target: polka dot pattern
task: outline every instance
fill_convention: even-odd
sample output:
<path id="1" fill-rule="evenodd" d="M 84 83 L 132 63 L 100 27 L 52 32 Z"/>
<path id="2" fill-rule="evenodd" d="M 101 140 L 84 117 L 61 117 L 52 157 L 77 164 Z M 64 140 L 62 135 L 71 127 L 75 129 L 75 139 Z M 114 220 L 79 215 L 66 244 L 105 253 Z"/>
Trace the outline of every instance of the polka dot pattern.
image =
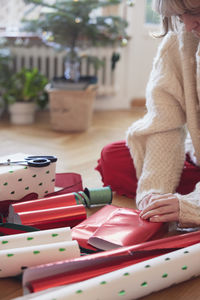
<path id="1" fill-rule="evenodd" d="M 12 235 L 6 237 L 0 237 L 0 277 L 15 276 L 20 274 L 27 267 L 50 262 L 54 261 L 54 259 L 57 261 L 67 259 L 75 258 L 80 256 L 80 250 L 77 242 L 72 240 L 70 228 L 58 228 L 56 229 L 44 230 L 28 233 Z"/>
<path id="2" fill-rule="evenodd" d="M 0 191 L 1 189 L 0 201 L 7 199 L 13 200 L 17 200 L 21 198 L 30 193 L 37 193 L 39 198 L 43 197 L 50 193 L 54 192 L 55 180 L 55 169 L 56 163 L 51 163 L 50 165 L 42 168 L 35 168 L 27 166 L 14 166 L 5 167 L 5 171 L 0 178 Z M 9 159 L 14 160 L 22 160 L 18 156 L 14 158 L 14 154 L 11 158 L 10 156 Z M 5 161 L 8 159 L 6 157 Z"/>
<path id="3" fill-rule="evenodd" d="M 69 299 L 71 294 L 74 300 L 85 300 L 83 299 L 91 300 L 95 299 L 102 300 L 107 299 L 111 300 L 122 299 L 132 299 L 137 299 L 150 293 L 153 291 L 152 287 L 154 286 L 156 291 L 158 289 L 159 283 L 162 288 L 168 287 L 183 280 L 187 280 L 200 274 L 200 268 L 196 262 L 198 260 L 200 253 L 200 244 L 191 246 L 186 249 L 179 250 L 148 260 L 148 262 L 143 262 L 109 273 L 84 281 L 80 282 L 76 285 L 74 285 L 74 289 L 66 287 L 56 291 L 57 296 L 57 300 L 61 299 L 63 295 L 67 294 Z M 194 273 L 191 277 L 191 271 L 193 267 Z M 73 295 L 77 295 L 74 299 Z M 76 289 L 78 285 L 79 289 Z"/>
<path id="4" fill-rule="evenodd" d="M 121 290 L 118 294 L 120 296 L 126 295 L 125 294 L 125 290 Z"/>

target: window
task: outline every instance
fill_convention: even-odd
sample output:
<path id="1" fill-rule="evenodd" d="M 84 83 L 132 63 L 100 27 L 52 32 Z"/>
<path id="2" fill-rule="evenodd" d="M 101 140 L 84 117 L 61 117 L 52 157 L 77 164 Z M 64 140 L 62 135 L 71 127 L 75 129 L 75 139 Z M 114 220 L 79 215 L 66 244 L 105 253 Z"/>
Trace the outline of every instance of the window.
<path id="1" fill-rule="evenodd" d="M 146 1 L 145 14 L 145 22 L 148 26 L 150 24 L 155 25 L 159 25 L 160 23 L 160 18 L 159 14 L 158 14 L 152 10 L 152 4 L 153 0 L 144 0 Z"/>

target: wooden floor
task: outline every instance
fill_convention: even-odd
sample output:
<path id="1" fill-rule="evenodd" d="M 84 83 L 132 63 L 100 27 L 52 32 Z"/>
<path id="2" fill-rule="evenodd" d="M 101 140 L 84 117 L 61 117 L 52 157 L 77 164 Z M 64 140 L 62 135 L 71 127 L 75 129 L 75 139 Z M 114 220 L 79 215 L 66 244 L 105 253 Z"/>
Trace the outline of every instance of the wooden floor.
<path id="1" fill-rule="evenodd" d="M 70 134 L 52 131 L 50 126 L 48 113 L 38 114 L 36 122 L 33 126 L 12 126 L 6 118 L 0 121 L 0 139 L 1 143 L 0 152 L 0 156 L 20 152 L 37 155 L 55 155 L 58 157 L 57 168 L 57 172 L 76 172 L 82 174 L 83 186 L 93 188 L 102 186 L 101 180 L 99 175 L 94 169 L 101 150 L 103 146 L 113 141 L 124 139 L 126 130 L 132 122 L 143 115 L 144 111 L 142 108 L 134 108 L 130 111 L 123 111 L 95 112 L 91 128 L 87 132 Z M 164 300 L 173 299 L 196 300 L 200 299 L 200 277 L 194 279 L 142 298 L 144 300 Z M 20 279 L 10 278 L 8 279 L 0 279 L 0 300 L 9 300 L 22 295 L 21 284 Z M 114 195 L 113 203 L 120 206 L 135 208 L 135 204 L 133 199 L 129 199 L 125 197 Z M 87 212 L 90 214 L 95 210 L 92 210 Z"/>

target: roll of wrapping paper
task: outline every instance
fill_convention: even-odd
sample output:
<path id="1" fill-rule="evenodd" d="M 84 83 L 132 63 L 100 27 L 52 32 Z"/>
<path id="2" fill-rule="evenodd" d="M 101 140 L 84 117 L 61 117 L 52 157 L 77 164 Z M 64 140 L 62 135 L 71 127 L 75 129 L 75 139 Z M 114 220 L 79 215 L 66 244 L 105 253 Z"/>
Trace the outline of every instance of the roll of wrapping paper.
<path id="1" fill-rule="evenodd" d="M 61 228 L 45 230 L 38 231 L 25 233 L 18 234 L 14 234 L 9 236 L 0 237 L 0 251 L 9 249 L 27 247 L 38 245 L 55 243 L 60 242 L 72 241 L 71 232 L 70 227 L 65 227 L 67 228 Z"/>
<path id="2" fill-rule="evenodd" d="M 39 229 L 48 229 L 62 227 L 72 227 L 78 224 L 82 221 L 86 219 L 87 216 L 85 207 L 82 205 L 79 205 L 75 206 L 63 207 L 41 210 L 24 212 L 20 212 L 15 215 L 15 218 L 14 223 L 17 224 L 32 226 Z"/>
<path id="3" fill-rule="evenodd" d="M 57 208 L 62 207 L 73 206 L 77 204 L 82 204 L 82 203 L 75 195 L 75 193 L 69 193 L 71 194 L 67 194 L 50 197 L 40 199 L 36 200 L 17 203 L 10 205 L 9 210 L 8 220 L 9 222 L 13 222 L 14 220 L 14 216 L 15 214 L 20 212 L 20 213 L 29 211 L 33 211 L 46 209 Z"/>
<path id="4" fill-rule="evenodd" d="M 87 256 L 81 257 L 77 259 L 53 264 L 45 265 L 25 270 L 23 280 L 24 287 L 29 289 L 29 292 L 37 292 L 46 289 L 72 283 L 78 282 L 113 271 L 160 255 L 171 252 L 184 247 L 192 245 L 200 241 L 200 231 L 176 236 L 175 236 L 140 244 L 128 247 L 124 247 L 114 250 L 107 251 Z"/>
<path id="5" fill-rule="evenodd" d="M 109 186 L 97 189 L 91 189 L 85 188 L 84 192 L 81 191 L 76 193 L 64 194 L 50 197 L 46 197 L 41 199 L 31 201 L 27 201 L 14 204 L 10 205 L 9 210 L 8 221 L 13 223 L 14 219 L 14 215 L 17 213 L 47 209 L 62 207 L 72 206 L 80 204 L 89 207 L 92 205 L 102 205 L 106 204 L 111 203 L 112 199 L 112 191 Z"/>
<path id="6" fill-rule="evenodd" d="M 53 262 L 65 259 L 75 258 L 80 256 L 80 252 L 79 247 L 77 241 L 65 241 L 67 242 L 61 241 L 63 242 L 48 244 L 36 245 L 27 247 L 8 249 L 0 251 L 0 277 L 7 277 L 19 275 L 25 268 L 42 264 L 47 263 Z"/>
<path id="7" fill-rule="evenodd" d="M 198 244 L 179 250 L 133 265 L 84 281 L 54 289 L 45 290 L 45 291 L 33 294 L 30 298 L 29 295 L 22 297 L 16 299 L 19 300 L 32 299 L 39 300 L 55 299 L 58 300 L 108 300 L 115 300 L 121 297 L 126 300 L 133 300 L 157 291 L 171 286 L 200 275 L 200 266 L 199 262 L 200 252 L 200 244 Z"/>

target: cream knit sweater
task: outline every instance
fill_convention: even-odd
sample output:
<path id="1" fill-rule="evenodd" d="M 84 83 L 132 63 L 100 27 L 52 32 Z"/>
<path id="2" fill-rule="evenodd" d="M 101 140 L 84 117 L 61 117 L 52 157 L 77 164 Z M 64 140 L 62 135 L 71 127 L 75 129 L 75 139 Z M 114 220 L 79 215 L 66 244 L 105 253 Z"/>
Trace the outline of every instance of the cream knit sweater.
<path id="1" fill-rule="evenodd" d="M 138 185 L 136 201 L 138 206 L 143 197 L 151 192 L 158 193 L 174 193 L 178 185 L 182 171 L 185 158 L 185 147 L 186 125 L 190 134 L 195 151 L 196 163 L 200 166 L 200 40 L 191 33 L 186 33 L 182 28 L 179 33 L 170 32 L 163 40 L 158 50 L 147 87 L 146 98 L 147 113 L 143 118 L 133 123 L 127 132 L 127 144 L 134 162 L 135 167 L 138 180 Z M 175 194 L 178 196 L 180 205 L 180 224 L 183 226 L 200 225 L 200 184 L 197 184 L 195 191 L 188 195 L 183 195 Z"/>

